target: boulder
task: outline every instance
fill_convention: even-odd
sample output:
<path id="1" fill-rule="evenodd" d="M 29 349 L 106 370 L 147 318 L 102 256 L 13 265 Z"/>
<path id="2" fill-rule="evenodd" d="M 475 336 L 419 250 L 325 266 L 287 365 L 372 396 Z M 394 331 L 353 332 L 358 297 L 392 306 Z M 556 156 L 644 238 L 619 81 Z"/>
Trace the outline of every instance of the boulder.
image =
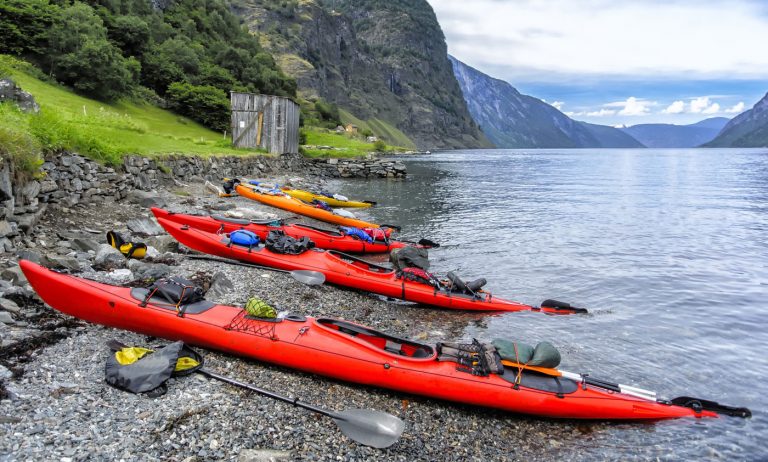
<path id="1" fill-rule="evenodd" d="M 154 207 L 166 207 L 166 202 L 162 198 L 158 197 L 157 192 L 150 192 L 138 190 L 134 190 L 127 193 L 126 198 L 129 202 L 138 204 L 145 208 Z"/>
<path id="2" fill-rule="evenodd" d="M 13 229 L 8 221 L 4 220 L 0 220 L 0 237 L 3 237 L 14 234 L 14 233 Z"/>
<path id="3" fill-rule="evenodd" d="M 132 219 L 127 222 L 127 226 L 132 232 L 143 235 L 152 236 L 157 235 L 164 234 L 163 228 L 156 223 L 153 219 L 149 218 L 139 218 L 137 219 Z"/>
<path id="4" fill-rule="evenodd" d="M 26 277 L 20 267 L 17 265 L 10 268 L 3 270 L 1 277 L 17 286 L 21 286 L 26 285 L 28 281 Z"/>
<path id="5" fill-rule="evenodd" d="M 123 284 L 131 281 L 135 279 L 132 272 L 128 269 L 116 269 L 106 274 L 106 276 L 116 283 Z"/>
<path id="6" fill-rule="evenodd" d="M 116 249 L 106 244 L 100 244 L 96 252 L 94 260 L 94 264 L 110 267 L 121 267 L 125 265 L 126 258 Z"/>
<path id="7" fill-rule="evenodd" d="M 145 280 L 148 279 L 156 280 L 168 276 L 171 272 L 171 267 L 165 264 L 156 264 L 148 263 L 133 259 L 129 259 L 127 265 L 129 270 L 132 272 L 136 279 L 141 279 Z"/>
<path id="8" fill-rule="evenodd" d="M 206 298 L 213 301 L 220 299 L 231 294 L 234 290 L 234 283 L 222 272 L 216 272 L 212 279 L 210 288 L 206 294 Z"/>
<path id="9" fill-rule="evenodd" d="M 74 238 L 71 242 L 73 248 L 78 249 L 85 252 L 91 251 L 96 252 L 101 244 L 91 239 L 83 238 Z"/>
<path id="10" fill-rule="evenodd" d="M 179 246 L 178 242 L 171 235 L 163 234 L 165 235 L 154 236 L 147 238 L 145 242 L 148 246 L 156 248 L 160 253 L 171 252 L 178 252 Z"/>
<path id="11" fill-rule="evenodd" d="M 6 78 L 0 80 L 0 103 L 7 102 L 14 102 L 22 111 L 26 112 L 39 113 L 40 107 L 31 94 L 22 90 L 13 80 Z"/>
<path id="12" fill-rule="evenodd" d="M 41 265 L 43 259 L 42 255 L 38 252 L 33 251 L 24 249 L 26 250 L 21 250 L 16 253 L 19 260 L 27 260 Z"/>
<path id="13" fill-rule="evenodd" d="M 76 271 L 81 269 L 80 262 L 76 258 L 71 256 L 51 255 L 47 255 L 46 258 L 50 267 L 57 268 L 65 268 L 69 270 Z"/>

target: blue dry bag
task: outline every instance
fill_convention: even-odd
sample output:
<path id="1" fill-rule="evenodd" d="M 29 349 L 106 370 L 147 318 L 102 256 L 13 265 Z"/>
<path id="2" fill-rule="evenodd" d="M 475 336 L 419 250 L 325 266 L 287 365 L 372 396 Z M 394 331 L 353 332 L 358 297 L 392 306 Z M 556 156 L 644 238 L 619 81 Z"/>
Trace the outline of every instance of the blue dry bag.
<path id="1" fill-rule="evenodd" d="M 362 230 L 358 228 L 354 227 L 344 227 L 342 226 L 338 228 L 344 233 L 348 235 L 356 237 L 365 242 L 372 243 L 374 242 L 374 239 Z"/>
<path id="2" fill-rule="evenodd" d="M 231 243 L 237 245 L 248 247 L 252 247 L 258 245 L 259 241 L 259 237 L 254 233 L 250 231 L 244 230 L 237 230 L 230 233 L 229 238 Z"/>

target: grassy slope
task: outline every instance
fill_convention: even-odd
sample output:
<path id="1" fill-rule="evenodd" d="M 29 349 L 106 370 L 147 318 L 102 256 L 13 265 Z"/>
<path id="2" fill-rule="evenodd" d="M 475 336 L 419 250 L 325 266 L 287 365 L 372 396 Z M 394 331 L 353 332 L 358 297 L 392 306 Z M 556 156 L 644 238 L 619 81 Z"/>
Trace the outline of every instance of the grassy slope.
<path id="1" fill-rule="evenodd" d="M 375 135 L 379 137 L 389 144 L 403 147 L 409 149 L 416 149 L 415 143 L 409 139 L 407 135 L 392 125 L 380 119 L 373 119 L 364 121 L 356 117 L 348 111 L 340 108 L 339 113 L 344 124 L 350 123 L 358 126 L 359 130 L 368 129 Z"/>
<path id="2" fill-rule="evenodd" d="M 254 154 L 258 151 L 234 149 L 222 134 L 207 129 L 187 119 L 149 104 L 138 104 L 125 101 L 110 104 L 82 97 L 63 87 L 39 79 L 25 69 L 26 65 L 9 56 L 0 55 L 0 76 L 10 76 L 24 90 L 32 94 L 41 107 L 41 114 L 45 119 L 46 131 L 59 141 L 56 146 L 78 150 L 98 160 L 116 164 L 124 154 L 138 154 L 152 156 L 173 153 L 208 155 L 223 154 L 234 155 Z M 0 125 L 20 122 L 15 118 L 0 116 Z M 32 125 L 36 122 L 30 118 L 26 121 Z"/>

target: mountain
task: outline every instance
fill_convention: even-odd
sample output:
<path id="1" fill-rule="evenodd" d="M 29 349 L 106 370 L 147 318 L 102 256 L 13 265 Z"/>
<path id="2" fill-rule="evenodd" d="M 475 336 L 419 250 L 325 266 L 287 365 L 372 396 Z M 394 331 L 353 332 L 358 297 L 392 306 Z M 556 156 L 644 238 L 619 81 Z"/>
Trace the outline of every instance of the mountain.
<path id="1" fill-rule="evenodd" d="M 341 108 L 342 119 L 353 122 L 359 120 L 372 127 L 391 128 L 404 134 L 420 148 L 486 147 L 490 144 L 470 115 L 448 60 L 445 39 L 434 13 L 426 0 L 304 0 L 300 1 L 252 0 L 235 0 L 233 7 L 235 12 L 245 19 L 251 32 L 258 35 L 263 46 L 274 55 L 281 69 L 297 80 L 300 96 L 311 101 L 321 98 Z M 374 129 L 375 135 L 385 135 Z"/>
<path id="2" fill-rule="evenodd" d="M 595 147 L 644 147 L 641 143 L 619 130 L 612 127 L 590 124 L 573 120 L 552 106 L 536 98 L 522 94 L 507 82 L 493 78 L 465 64 L 449 55 L 455 77 L 458 81 L 470 112 L 488 138 L 499 148 L 572 148 Z"/>
<path id="3" fill-rule="evenodd" d="M 752 109 L 746 111 L 733 118 L 722 130 L 715 139 L 704 145 L 707 147 L 768 147 L 768 92 L 763 98 L 754 105 Z"/>
<path id="4" fill-rule="evenodd" d="M 620 129 L 629 134 L 649 148 L 689 148 L 699 146 L 713 140 L 724 126 L 728 123 L 729 119 L 722 117 L 714 117 L 689 125 L 659 124 L 640 124 Z"/>

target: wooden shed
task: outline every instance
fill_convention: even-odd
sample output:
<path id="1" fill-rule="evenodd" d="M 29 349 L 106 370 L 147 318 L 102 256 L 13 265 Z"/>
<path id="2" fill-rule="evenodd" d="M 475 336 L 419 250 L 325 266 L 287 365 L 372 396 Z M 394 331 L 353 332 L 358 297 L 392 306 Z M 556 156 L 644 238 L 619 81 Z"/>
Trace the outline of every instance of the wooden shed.
<path id="1" fill-rule="evenodd" d="M 249 93 L 231 92 L 231 104 L 232 138 L 234 147 L 251 148 L 262 148 L 271 153 L 281 154 L 288 153 L 298 153 L 299 127 L 299 121 L 300 109 L 298 104 L 288 98 L 283 97 Z"/>

